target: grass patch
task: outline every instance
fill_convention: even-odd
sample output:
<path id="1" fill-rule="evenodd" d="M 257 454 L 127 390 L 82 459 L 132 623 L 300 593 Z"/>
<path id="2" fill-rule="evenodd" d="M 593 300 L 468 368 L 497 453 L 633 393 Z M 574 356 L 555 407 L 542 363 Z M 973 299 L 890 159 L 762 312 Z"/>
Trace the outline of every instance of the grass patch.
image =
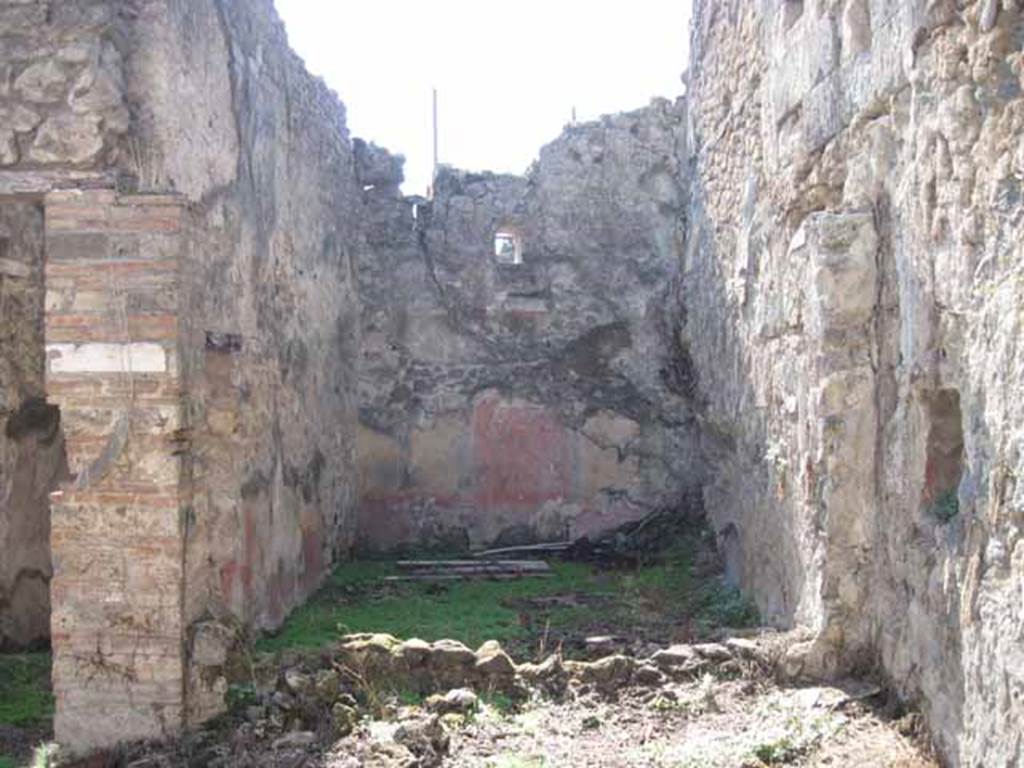
<path id="1" fill-rule="evenodd" d="M 11 758 L 0 756 L 0 768 L 17 768 L 15 761 Z"/>
<path id="2" fill-rule="evenodd" d="M 280 631 L 259 640 L 255 650 L 265 652 L 321 647 L 335 641 L 341 633 L 386 632 L 401 638 L 417 637 L 429 641 L 453 637 L 474 648 L 488 639 L 498 640 L 521 660 L 552 650 L 562 641 L 569 656 L 587 634 L 629 634 L 681 642 L 703 636 L 718 626 L 745 627 L 758 623 L 757 611 L 742 594 L 723 585 L 708 532 L 695 532 L 670 549 L 632 568 L 603 571 L 582 563 L 552 562 L 552 578 L 505 581 L 482 580 L 446 583 L 384 582 L 383 577 L 397 572 L 393 563 L 384 561 L 357 562 L 341 566 L 307 604 L 296 610 Z"/>
<path id="3" fill-rule="evenodd" d="M 0 655 L 0 724 L 22 728 L 40 725 L 52 718 L 54 705 L 50 685 L 51 656 L 47 653 Z M 5 768 L 1 762 L 0 768 Z"/>
<path id="4" fill-rule="evenodd" d="M 701 553 L 707 553 L 707 543 L 696 534 L 630 570 L 591 575 L 595 582 L 601 582 L 601 588 L 594 593 L 609 596 L 609 601 L 554 611 L 550 617 L 553 627 L 570 631 L 575 627 L 590 627 L 593 634 L 625 634 L 636 633 L 678 641 L 705 637 L 718 627 L 742 628 L 758 625 L 759 615 L 754 604 L 738 590 L 724 584 L 717 567 L 706 562 Z"/>
<path id="5" fill-rule="evenodd" d="M 256 650 L 272 652 L 288 648 L 310 648 L 322 646 L 336 639 L 340 633 L 369 632 L 387 632 L 402 638 L 417 637 L 430 641 L 446 638 L 457 638 L 473 647 L 491 638 L 506 642 L 527 636 L 528 630 L 519 622 L 519 612 L 513 607 L 517 601 L 569 591 L 595 590 L 590 568 L 574 563 L 553 563 L 554 577 L 549 579 L 525 579 L 510 581 L 467 581 L 441 585 L 430 583 L 383 583 L 381 579 L 396 572 L 394 564 L 386 562 L 360 562 L 344 565 L 336 570 L 327 583 L 307 604 L 296 610 L 281 631 L 258 641 Z"/>
<path id="6" fill-rule="evenodd" d="M 760 620 L 758 610 L 752 601 L 738 589 L 720 583 L 707 585 L 698 593 L 699 601 L 697 608 L 698 619 L 706 630 L 719 626 L 738 628 L 757 626 Z"/>

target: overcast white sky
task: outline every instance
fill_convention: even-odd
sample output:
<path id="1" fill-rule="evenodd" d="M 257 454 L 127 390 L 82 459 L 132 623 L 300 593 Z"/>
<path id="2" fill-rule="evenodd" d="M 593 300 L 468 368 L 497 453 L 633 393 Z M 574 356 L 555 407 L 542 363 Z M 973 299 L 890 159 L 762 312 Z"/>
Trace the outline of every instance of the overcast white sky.
<path id="1" fill-rule="evenodd" d="M 489 0 L 275 0 L 293 46 L 314 74 L 321 75 L 346 103 L 351 133 L 406 155 L 406 193 L 423 193 L 429 181 L 431 164 L 431 88 L 439 89 L 440 161 L 471 170 L 524 172 L 543 144 L 555 138 L 569 120 L 574 106 L 581 122 L 603 114 L 645 106 L 653 96 L 675 97 L 682 92 L 680 77 L 686 65 L 690 0 L 517 0 L 501 3 Z"/>

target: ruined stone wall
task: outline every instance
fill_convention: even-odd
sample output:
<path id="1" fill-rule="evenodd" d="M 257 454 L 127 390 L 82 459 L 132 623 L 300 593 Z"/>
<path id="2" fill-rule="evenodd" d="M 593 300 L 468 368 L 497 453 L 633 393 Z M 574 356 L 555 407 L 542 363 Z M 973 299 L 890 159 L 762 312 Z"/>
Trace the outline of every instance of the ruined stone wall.
<path id="1" fill-rule="evenodd" d="M 96 168 L 110 163 L 117 155 L 119 138 L 127 131 L 129 116 L 123 100 L 123 79 L 120 30 L 116 5 L 106 0 L 84 0 L 68 3 L 28 0 L 21 2 L 3 1 L 0 9 L 0 168 Z"/>
<path id="2" fill-rule="evenodd" d="M 1020 540 L 1022 452 L 1021 369 L 1021 185 L 1024 175 L 1021 7 L 1015 0 L 967 2 L 891 2 L 887 0 L 696 2 L 690 77 L 692 163 L 688 242 L 684 260 L 685 339 L 697 369 L 703 444 L 714 472 L 704 497 L 732 566 L 771 621 L 811 626 L 817 639 L 789 658 L 792 673 L 827 674 L 878 662 L 903 695 L 920 703 L 943 755 L 953 765 L 1009 765 L 1021 760 L 1020 722 L 1024 722 L 1020 647 L 1024 544 Z"/>
<path id="3" fill-rule="evenodd" d="M 21 647 L 45 642 L 49 634 L 50 526 L 47 494 L 55 488 L 63 466 L 63 443 L 58 426 L 59 415 L 44 403 L 43 270 L 43 214 L 41 200 L 24 195 L 26 184 L 36 189 L 58 169 L 75 177 L 116 158 L 118 137 L 126 130 L 128 115 L 122 100 L 121 60 L 118 48 L 117 15 L 109 3 L 1 2 L 0 15 L 0 173 L 17 172 L 23 177 L 19 185 L 0 185 L 0 345 L 0 553 L 0 646 Z"/>
<path id="4" fill-rule="evenodd" d="M 645 109 L 570 128 L 546 148 L 526 177 L 477 174 L 441 169 L 432 201 L 399 197 L 400 166 L 370 145 L 361 146 L 361 182 L 366 190 L 369 247 L 359 269 L 364 338 L 360 392 L 361 542 L 370 549 L 432 546 L 445 549 L 563 539 L 596 534 L 659 507 L 675 506 L 702 481 L 688 402 L 688 371 L 672 365 L 668 347 L 674 318 L 662 313 L 682 238 L 683 176 L 680 167 L 683 105 L 660 101 Z M 495 255 L 494 236 L 501 231 L 517 238 L 521 264 Z"/>
<path id="5" fill-rule="evenodd" d="M 346 556 L 354 536 L 354 372 L 359 315 L 351 268 L 361 241 L 357 224 L 359 201 L 343 106 L 321 81 L 313 79 L 287 45 L 284 30 L 269 1 L 244 4 L 212 1 L 199 3 L 142 2 L 126 66 L 129 100 L 138 118 L 133 139 L 141 146 L 136 182 L 143 188 L 173 188 L 197 204 L 198 225 L 189 256 L 183 374 L 186 380 L 194 485 L 188 539 L 188 616 L 228 614 L 256 627 L 274 627 L 318 585 L 332 561 Z"/>
<path id="6" fill-rule="evenodd" d="M 0 2 L 0 177 L 0 225 L 4 342 L 0 355 L 5 431 L 0 447 L 0 544 L 19 549 L 19 559 L 4 555 L 0 569 L 0 627 L 4 634 L 46 639 L 40 624 L 52 623 L 57 739 L 76 747 L 103 746 L 123 739 L 160 736 L 219 711 L 226 685 L 222 673 L 237 627 L 273 628 L 319 584 L 332 562 L 347 555 L 354 539 L 355 375 L 360 319 L 352 274 L 353 254 L 361 247 L 360 202 L 343 107 L 290 50 L 271 2 L 145 0 L 138 2 Z M 52 527 L 45 498 L 62 474 L 63 441 L 57 417 L 66 438 L 69 476 L 53 499 Z M 51 552 L 53 548 L 52 618 L 45 604 Z M 34 590 L 33 612 L 21 610 L 29 586 Z"/>

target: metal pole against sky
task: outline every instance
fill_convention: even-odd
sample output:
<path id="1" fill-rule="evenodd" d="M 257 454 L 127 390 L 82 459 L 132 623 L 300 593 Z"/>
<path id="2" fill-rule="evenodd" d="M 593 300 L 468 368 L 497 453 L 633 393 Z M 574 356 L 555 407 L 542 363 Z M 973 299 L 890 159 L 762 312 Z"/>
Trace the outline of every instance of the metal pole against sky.
<path id="1" fill-rule="evenodd" d="M 433 88 L 433 169 L 431 183 L 432 187 L 437 174 L 438 164 L 438 93 L 436 88 Z"/>

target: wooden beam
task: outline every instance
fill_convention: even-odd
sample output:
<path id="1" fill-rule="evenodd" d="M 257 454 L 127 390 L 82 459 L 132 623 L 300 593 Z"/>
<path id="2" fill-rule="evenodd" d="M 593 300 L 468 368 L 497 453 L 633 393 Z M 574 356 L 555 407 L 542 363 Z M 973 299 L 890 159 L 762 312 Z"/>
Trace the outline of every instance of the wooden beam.
<path id="1" fill-rule="evenodd" d="M 400 561 L 396 564 L 400 570 L 437 570 L 460 569 L 485 570 L 539 570 L 546 571 L 551 569 L 546 562 L 538 560 L 498 560 L 492 561 L 470 560 L 453 560 L 451 561 Z"/>
<path id="2" fill-rule="evenodd" d="M 428 573 L 385 576 L 384 582 L 449 582 L 475 579 L 501 581 L 515 580 L 529 578 L 551 578 L 553 573 L 529 572 L 522 573 L 492 573 L 458 574 Z"/>
<path id="3" fill-rule="evenodd" d="M 504 555 L 509 555 L 517 553 L 558 553 L 566 551 L 572 546 L 573 542 L 555 542 L 551 543 L 547 543 L 492 549 L 474 553 L 474 558 L 487 559 Z"/>

